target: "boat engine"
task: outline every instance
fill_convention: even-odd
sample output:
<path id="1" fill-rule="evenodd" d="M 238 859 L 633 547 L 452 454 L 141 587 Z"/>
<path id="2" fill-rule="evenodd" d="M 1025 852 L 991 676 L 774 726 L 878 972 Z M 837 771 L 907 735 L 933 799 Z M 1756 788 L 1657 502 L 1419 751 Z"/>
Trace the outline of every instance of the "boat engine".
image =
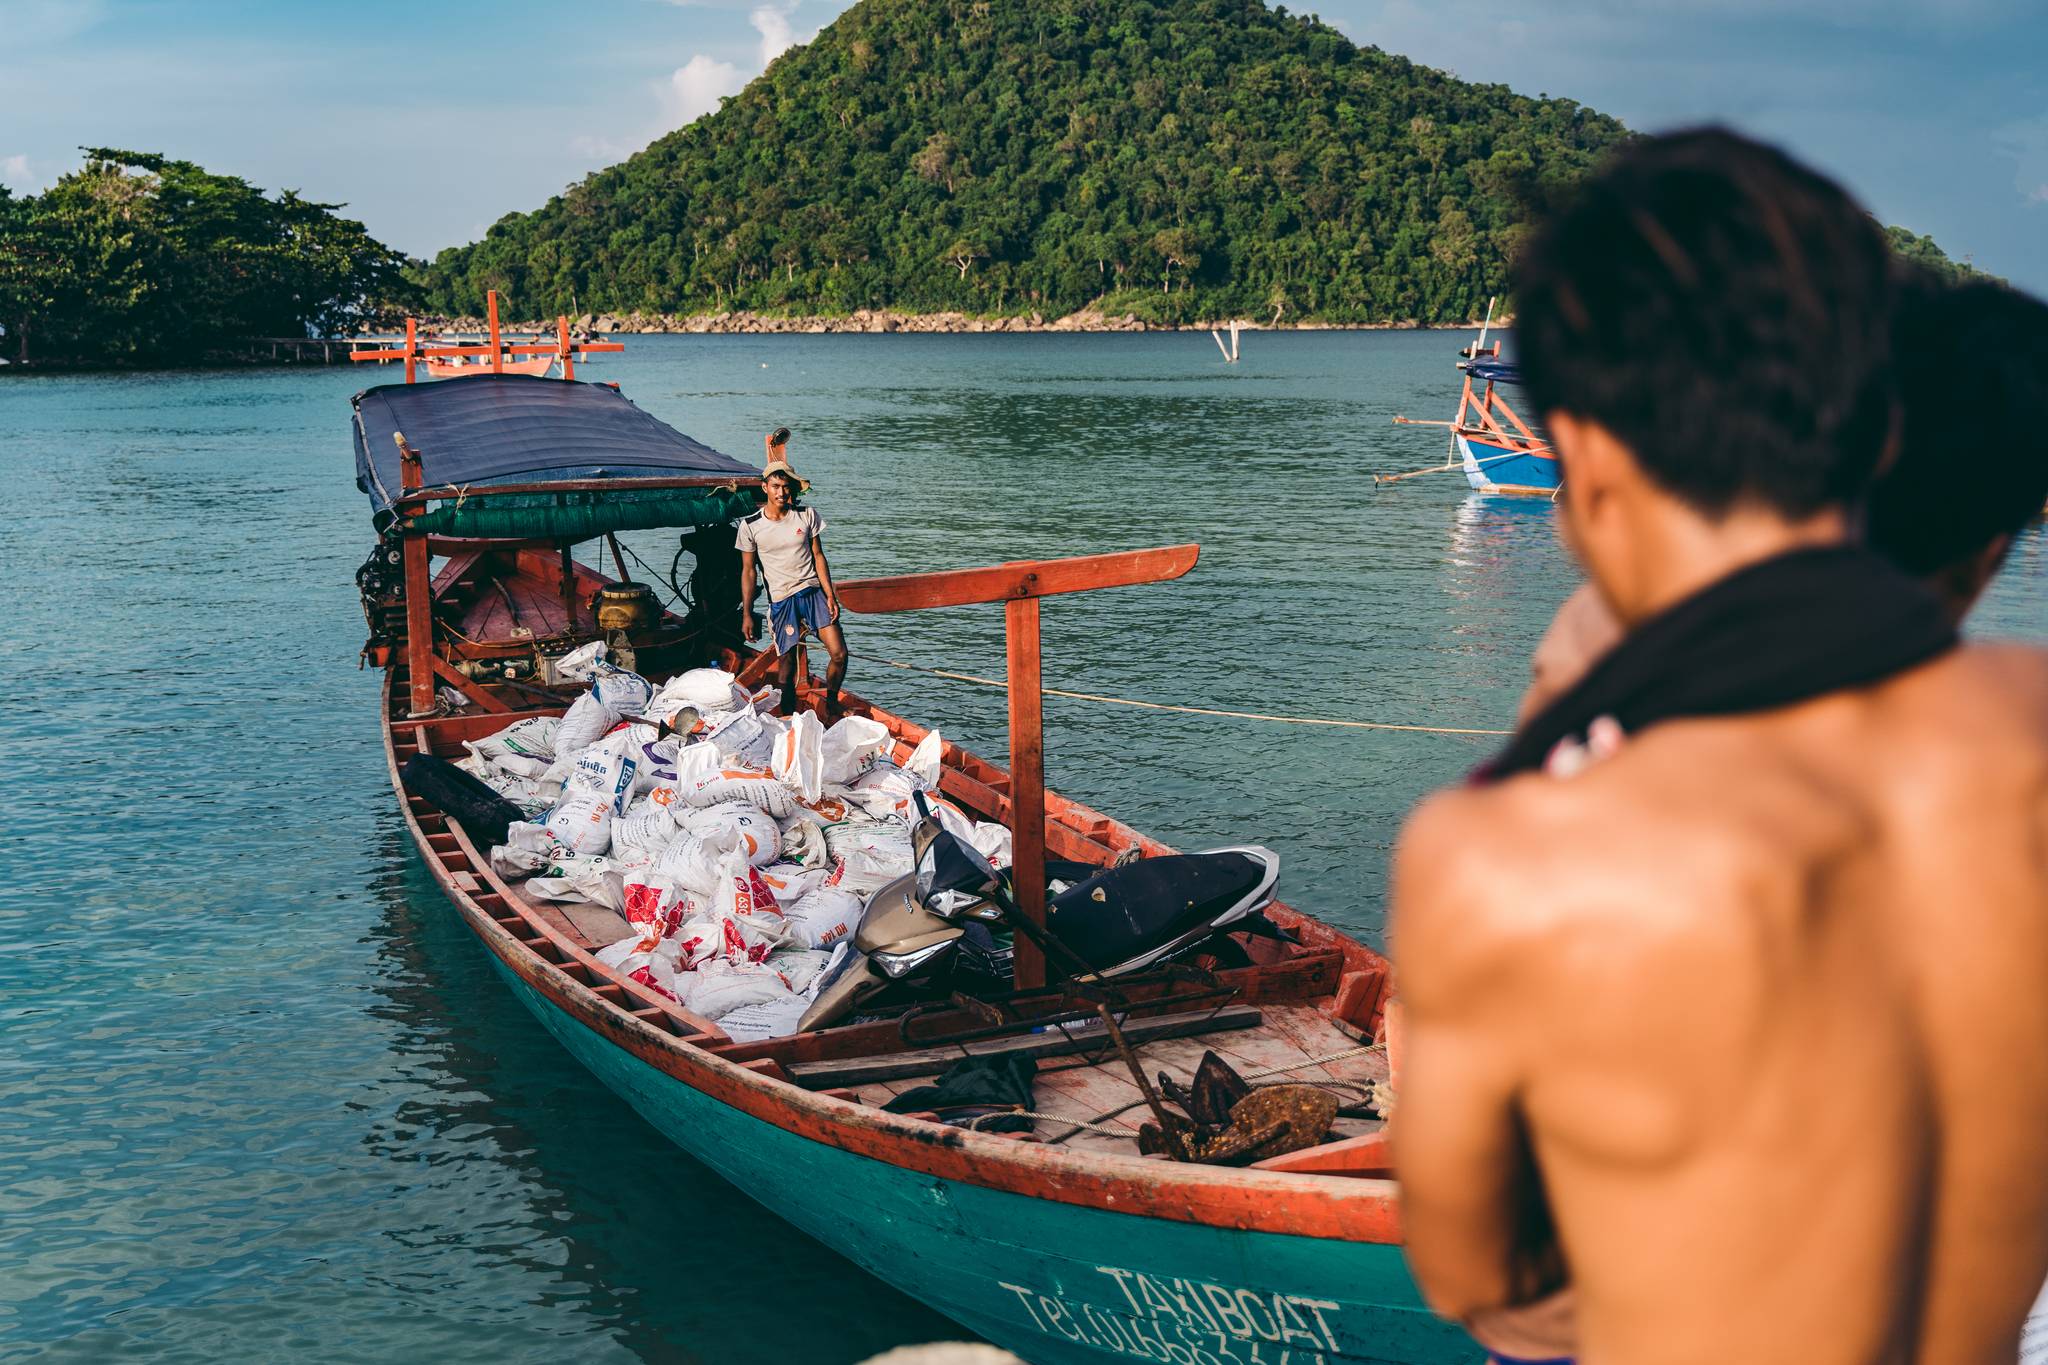
<path id="1" fill-rule="evenodd" d="M 359 660 L 383 666 L 403 633 L 403 554 L 399 538 L 388 536 L 381 537 L 355 574 L 368 634 Z"/>
<path id="2" fill-rule="evenodd" d="M 659 622 L 662 612 L 661 604 L 649 585 L 628 581 L 618 581 L 599 590 L 595 604 L 595 621 L 598 629 L 608 637 L 650 629 Z"/>

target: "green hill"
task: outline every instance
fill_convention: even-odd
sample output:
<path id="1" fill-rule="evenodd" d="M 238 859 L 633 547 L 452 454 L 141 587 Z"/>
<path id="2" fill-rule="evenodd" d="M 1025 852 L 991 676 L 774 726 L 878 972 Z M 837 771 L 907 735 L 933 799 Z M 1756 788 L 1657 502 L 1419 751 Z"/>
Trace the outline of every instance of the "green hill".
<path id="1" fill-rule="evenodd" d="M 1470 319 L 1503 292 L 1525 196 L 1580 173 L 1627 132 L 1618 122 L 1564 99 L 1528 99 L 1501 86 L 1473 85 L 1350 40 L 1322 23 L 1243 0 L 864 0 L 709 116 L 586 179 L 533 213 L 505 217 L 478 243 L 444 252 L 421 277 L 435 308 L 473 314 L 494 286 L 521 312 L 744 309 L 833 314 L 860 308 L 1058 315 L 1097 300 L 1159 320 L 1231 315 L 1358 321 Z"/>

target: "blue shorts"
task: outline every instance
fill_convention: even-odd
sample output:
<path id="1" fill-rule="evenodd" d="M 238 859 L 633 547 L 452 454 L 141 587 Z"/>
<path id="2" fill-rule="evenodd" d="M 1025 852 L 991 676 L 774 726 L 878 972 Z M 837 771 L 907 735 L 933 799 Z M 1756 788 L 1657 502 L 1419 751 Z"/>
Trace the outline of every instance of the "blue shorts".
<path id="1" fill-rule="evenodd" d="M 832 608 L 822 588 L 816 586 L 801 590 L 782 600 L 770 600 L 768 605 L 777 654 L 786 654 L 798 645 L 806 628 L 815 633 L 834 623 Z"/>

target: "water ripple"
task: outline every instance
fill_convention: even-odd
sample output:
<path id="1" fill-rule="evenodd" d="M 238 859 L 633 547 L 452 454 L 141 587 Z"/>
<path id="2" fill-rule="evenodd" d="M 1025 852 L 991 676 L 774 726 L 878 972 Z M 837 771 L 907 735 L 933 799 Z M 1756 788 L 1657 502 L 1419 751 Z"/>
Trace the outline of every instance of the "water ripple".
<path id="1" fill-rule="evenodd" d="M 374 678 L 354 669 L 362 626 L 350 578 L 370 536 L 353 480 L 346 401 L 367 376 L 341 370 L 8 379 L 0 384 L 0 465 L 37 490 L 0 520 L 0 688 L 11 844 L 0 913 L 0 1353 L 95 1361 L 454 1358 L 844 1361 L 955 1330 L 790 1229 L 677 1152 L 579 1070 L 503 990 L 404 843 L 376 736 Z M 1445 408 L 1455 340 L 1438 334 L 1249 334 L 1234 370 L 1193 336 L 654 338 L 599 368 L 652 411 L 724 450 L 755 457 L 763 430 L 789 423 L 841 577 L 1200 540 L 1201 566 L 1183 583 L 1059 598 L 1045 606 L 1045 666 L 1051 685 L 1204 706 L 1457 725 L 1504 723 L 1537 632 L 1572 580 L 1542 507 L 1475 503 L 1453 477 L 1375 490 L 1369 474 L 1428 464 L 1441 443 L 1387 419 Z M 1059 787 L 1183 847 L 1254 838 L 1281 851 L 1288 897 L 1368 936 L 1381 929 L 1388 853 L 1404 810 L 1485 755 L 1481 740 L 1291 728 L 1053 700 L 1047 701 L 1049 775 Z M 999 676 L 1001 613 L 966 609 L 849 621 L 855 650 Z M 1001 694 L 855 663 L 856 685 L 995 757 L 1005 745 Z M 2044 633 L 2048 545 L 2031 531 L 1983 616 L 2000 633 Z M 800 1285 L 805 1312 L 733 1311 Z M 645 532 L 628 541 L 663 567 L 673 542 Z"/>

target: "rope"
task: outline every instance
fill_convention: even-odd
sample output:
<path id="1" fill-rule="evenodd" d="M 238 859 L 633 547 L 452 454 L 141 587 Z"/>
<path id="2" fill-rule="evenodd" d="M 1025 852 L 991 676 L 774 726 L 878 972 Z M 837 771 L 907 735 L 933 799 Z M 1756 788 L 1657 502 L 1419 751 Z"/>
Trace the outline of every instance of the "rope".
<path id="1" fill-rule="evenodd" d="M 1168 704 L 1120 697 L 1050 688 L 1042 688 L 1044 695 L 1069 699 L 1121 705 L 1164 712 L 1352 729 L 1471 736 L 1505 736 L 1514 732 L 1501 729 L 1432 726 L 1330 718 L 1309 717 Z M 943 679 L 1007 690 L 1007 682 L 970 674 L 912 664 L 865 654 L 854 654 L 862 660 L 901 670 L 926 674 Z"/>
<path id="2" fill-rule="evenodd" d="M 1074 1131 L 1084 1130 L 1120 1139 L 1136 1139 L 1138 1131 L 1120 1125 L 1114 1126 L 1067 1116 L 1028 1110 L 1005 1110 L 977 1116 L 964 1125 L 970 1130 L 979 1131 L 983 1121 L 988 1119 L 1021 1117 L 1027 1119 L 1071 1125 Z M 1061 1140 L 1072 1135 L 1070 1131 L 1061 1135 Z"/>
<path id="3" fill-rule="evenodd" d="M 621 542 L 620 547 L 639 567 L 645 570 L 651 579 L 657 572 L 654 566 L 643 559 L 632 547 Z M 668 586 L 677 593 L 669 599 L 668 607 L 687 614 L 682 601 L 680 591 L 673 582 L 673 568 Z"/>
<path id="4" fill-rule="evenodd" d="M 1313 1066 L 1323 1065 L 1383 1051 L 1386 1046 L 1383 1042 L 1351 1048 L 1285 1065 L 1265 1068 L 1241 1074 L 1243 1079 L 1250 1081 L 1283 1074 Z"/>

